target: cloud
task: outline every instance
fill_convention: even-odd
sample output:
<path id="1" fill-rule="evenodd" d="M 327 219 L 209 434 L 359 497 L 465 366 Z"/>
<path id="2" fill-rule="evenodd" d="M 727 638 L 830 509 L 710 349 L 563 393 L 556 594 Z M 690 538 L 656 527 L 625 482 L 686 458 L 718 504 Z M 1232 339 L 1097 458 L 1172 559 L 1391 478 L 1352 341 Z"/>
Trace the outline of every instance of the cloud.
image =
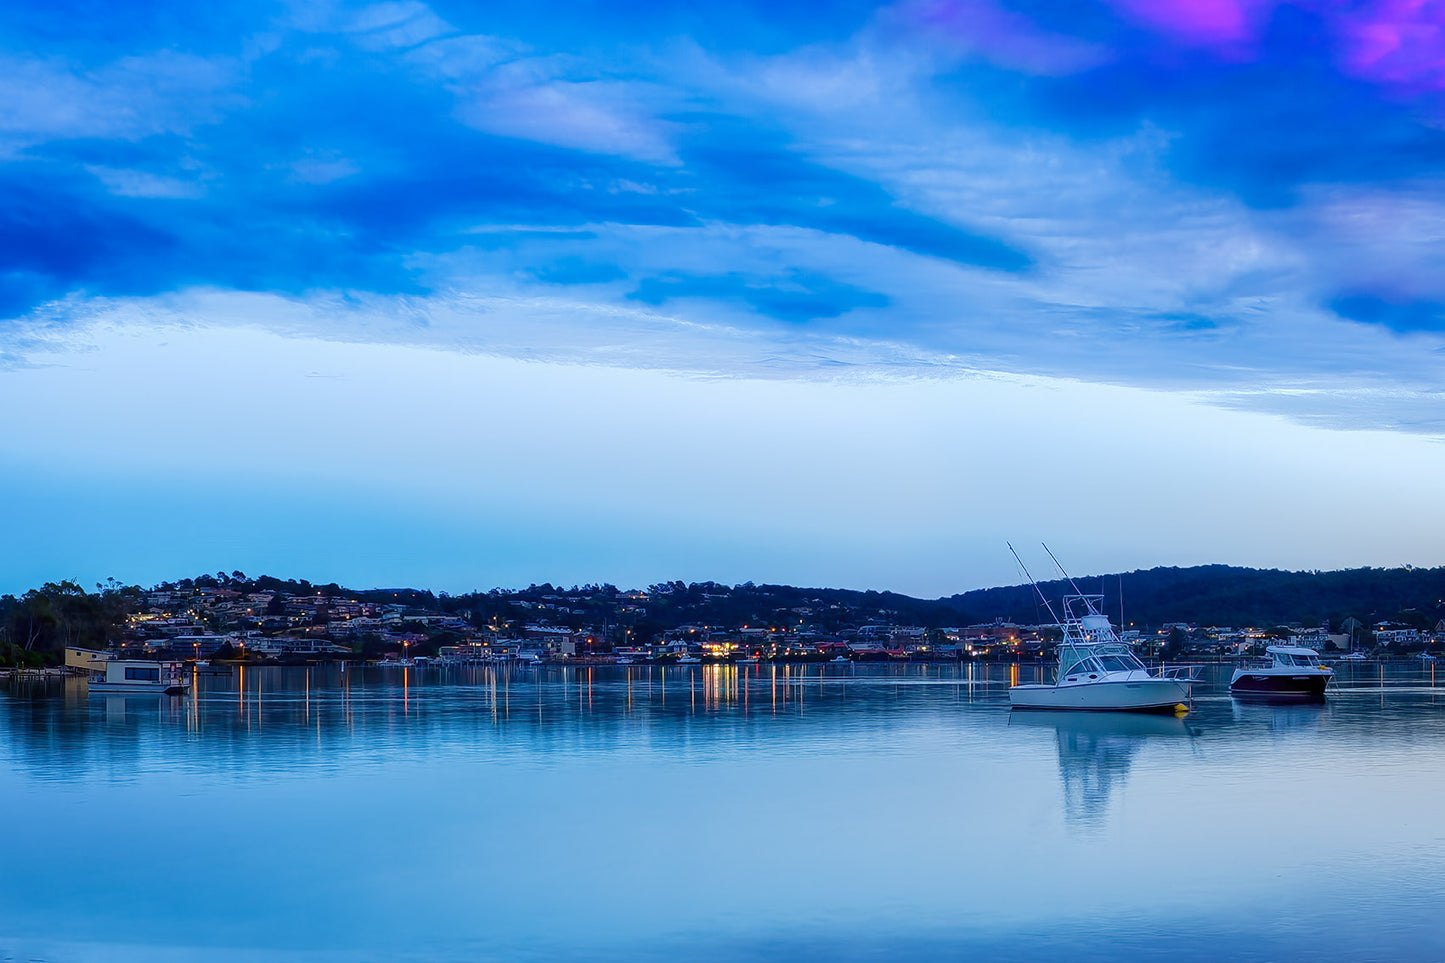
<path id="1" fill-rule="evenodd" d="M 1445 332 L 1445 302 L 1419 301 L 1398 301 L 1367 293 L 1355 293 L 1338 296 L 1330 304 L 1331 309 L 1344 318 L 1365 323 L 1381 325 L 1393 331 L 1404 333 L 1425 331 Z"/>
<path id="2" fill-rule="evenodd" d="M 626 272 L 617 265 L 593 261 L 580 256 L 567 256 L 531 269 L 530 274 L 542 283 L 567 285 L 586 284 L 599 284 L 627 278 Z"/>
<path id="3" fill-rule="evenodd" d="M 672 144 L 673 125 L 657 116 L 677 99 L 666 88 L 631 76 L 617 76 L 604 65 L 571 55 L 538 55 L 519 44 L 484 35 L 446 37 L 410 53 L 407 59 L 427 77 L 440 82 L 457 98 L 455 114 L 466 125 L 490 133 L 575 149 L 634 158 L 651 163 L 672 164 L 676 162 Z"/>
<path id="4" fill-rule="evenodd" d="M 128 197 L 145 198 L 193 198 L 201 196 L 205 190 L 199 183 L 139 170 L 111 168 L 93 165 L 85 168 L 100 180 L 112 194 Z"/>
<path id="5" fill-rule="evenodd" d="M 424 318 L 434 343 L 534 359 L 597 352 L 604 362 L 723 374 L 728 366 L 799 378 L 826 367 L 981 367 L 1209 392 L 1264 408 L 1275 385 L 1295 418 L 1311 403 L 1341 419 L 1349 406 L 1323 400 L 1331 383 L 1384 400 L 1358 409 L 1369 419 L 1406 396 L 1377 394 L 1385 376 L 1413 390 L 1440 381 L 1432 307 L 1445 301 L 1438 231 L 1445 195 L 1437 176 L 1445 135 L 1430 117 L 1428 15 L 1388 4 L 1363 5 L 1348 16 L 1319 4 L 1095 5 L 934 0 L 881 7 L 743 8 L 722 15 L 667 3 L 625 36 L 584 5 L 533 13 L 404 3 L 303 5 L 278 18 L 226 8 L 193 37 L 147 21 L 162 52 L 142 55 L 128 24 L 78 45 L 46 42 L 43 29 L 10 44 L 12 97 L 0 114 L 11 151 L 0 165 L 0 255 L 7 257 L 0 312 L 26 320 L 123 302 L 151 309 L 186 291 L 230 291 L 304 305 L 308 329 L 337 338 L 417 338 L 416 326 L 376 318 Z M 1346 27 L 1379 23 L 1370 57 L 1350 58 Z M 198 319 L 242 319 L 210 298 L 193 304 Z"/>
<path id="6" fill-rule="evenodd" d="M 676 298 L 738 299 L 760 313 L 786 322 L 804 322 L 824 318 L 833 318 L 860 307 L 883 308 L 889 304 L 888 297 L 818 275 L 791 270 L 781 278 L 750 278 L 735 272 L 718 275 L 695 275 L 677 272 L 646 279 L 628 297 L 648 304 L 660 305 Z"/>
<path id="7" fill-rule="evenodd" d="M 675 156 L 667 133 L 670 126 L 637 107 L 629 85 L 605 80 L 514 82 L 505 77 L 478 90 L 466 91 L 464 104 L 458 108 L 458 116 L 468 124 L 486 132 L 604 154 L 614 154 L 657 163 L 675 163 Z"/>
<path id="8" fill-rule="evenodd" d="M 1000 67 L 1036 75 L 1056 75 L 1071 74 L 1095 66 L 1108 59 L 1108 51 L 1102 46 L 1084 39 L 1045 29 L 1025 14 L 1007 9 L 989 0 L 909 0 L 885 12 L 883 23 L 889 25 L 900 24 L 913 38 L 942 43 L 937 52 L 946 55 L 982 58 Z"/>
<path id="9" fill-rule="evenodd" d="M 414 0 L 371 4 L 357 11 L 345 20 L 342 29 L 365 49 L 374 50 L 414 47 L 454 32 L 452 27 L 440 18 L 427 6 Z"/>
<path id="10" fill-rule="evenodd" d="M 1413 94 L 1437 91 L 1445 87 L 1445 12 L 1438 4 L 1411 0 L 1380 0 L 1343 11 L 1338 24 L 1345 40 L 1344 68 L 1353 74 L 1400 91 Z"/>
<path id="11" fill-rule="evenodd" d="M 1126 17 L 1167 34 L 1189 44 L 1228 49 L 1237 48 L 1257 37 L 1260 27 L 1277 5 L 1276 0 L 1152 0 L 1112 0 L 1111 5 Z"/>
<path id="12" fill-rule="evenodd" d="M 217 118 L 225 105 L 237 103 L 237 96 L 228 89 L 236 80 L 235 62 L 162 50 L 152 54 L 122 56 L 88 69 L 58 57 L 39 57 L 18 52 L 0 53 L 0 157 L 51 139 L 89 137 L 133 139 L 162 133 L 183 133 Z"/>

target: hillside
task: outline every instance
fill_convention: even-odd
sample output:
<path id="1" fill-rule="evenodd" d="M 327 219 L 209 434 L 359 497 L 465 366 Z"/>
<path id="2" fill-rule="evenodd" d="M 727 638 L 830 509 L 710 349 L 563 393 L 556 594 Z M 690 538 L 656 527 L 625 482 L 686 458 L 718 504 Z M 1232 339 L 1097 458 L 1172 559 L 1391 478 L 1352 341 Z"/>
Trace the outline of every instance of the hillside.
<path id="1" fill-rule="evenodd" d="M 1082 591 L 1106 594 L 1106 610 L 1116 622 L 1119 618 L 1121 589 L 1125 621 L 1140 625 L 1156 625 L 1166 622 L 1189 622 L 1204 625 L 1270 625 L 1293 622 L 1312 625 L 1353 616 L 1368 623 L 1388 619 L 1427 628 L 1445 615 L 1445 568 L 1366 568 L 1324 572 L 1298 572 L 1209 565 L 1184 568 L 1166 567 L 1075 579 Z M 949 608 L 967 611 L 982 619 L 1000 617 L 1032 623 L 1042 618 L 1035 594 L 1028 585 L 973 590 L 939 601 Z M 1066 581 L 1040 583 L 1043 594 L 1053 602 L 1069 590 Z"/>

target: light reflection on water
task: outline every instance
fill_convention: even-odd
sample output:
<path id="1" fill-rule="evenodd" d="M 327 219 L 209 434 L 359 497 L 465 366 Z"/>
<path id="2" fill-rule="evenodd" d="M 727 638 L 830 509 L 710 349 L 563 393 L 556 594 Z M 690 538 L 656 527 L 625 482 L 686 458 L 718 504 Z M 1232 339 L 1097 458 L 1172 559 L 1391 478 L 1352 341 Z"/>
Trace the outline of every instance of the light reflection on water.
<path id="1" fill-rule="evenodd" d="M 1445 763 L 1445 698 L 1429 665 L 1342 665 L 1339 686 L 1324 705 L 1243 704 L 1226 694 L 1227 668 L 1213 666 L 1190 714 L 1182 718 L 1008 712 L 1007 684 L 1037 677 L 1036 666 L 849 665 L 845 666 L 257 669 L 197 677 L 195 697 L 89 697 L 82 682 L 12 687 L 0 695 L 0 815 L 12 830 L 0 876 L 0 956 L 63 960 L 289 956 L 311 959 L 647 958 L 858 959 L 976 955 L 1016 959 L 1205 958 L 1445 958 L 1438 913 L 1445 841 L 1435 809 Z"/>

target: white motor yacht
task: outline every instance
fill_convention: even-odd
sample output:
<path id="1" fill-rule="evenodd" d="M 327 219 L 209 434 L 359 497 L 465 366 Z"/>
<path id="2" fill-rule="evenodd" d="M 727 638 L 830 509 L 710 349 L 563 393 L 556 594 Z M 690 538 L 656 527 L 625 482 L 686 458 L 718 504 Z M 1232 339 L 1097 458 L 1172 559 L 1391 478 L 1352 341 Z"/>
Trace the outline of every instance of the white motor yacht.
<path id="1" fill-rule="evenodd" d="M 1318 652 L 1309 648 L 1285 645 L 1272 645 L 1265 648 L 1270 660 L 1267 664 L 1243 666 L 1236 669 L 1230 683 L 1231 692 L 1237 695 L 1251 695 L 1302 698 L 1322 698 L 1326 687 L 1334 676 L 1333 669 L 1322 664 Z"/>

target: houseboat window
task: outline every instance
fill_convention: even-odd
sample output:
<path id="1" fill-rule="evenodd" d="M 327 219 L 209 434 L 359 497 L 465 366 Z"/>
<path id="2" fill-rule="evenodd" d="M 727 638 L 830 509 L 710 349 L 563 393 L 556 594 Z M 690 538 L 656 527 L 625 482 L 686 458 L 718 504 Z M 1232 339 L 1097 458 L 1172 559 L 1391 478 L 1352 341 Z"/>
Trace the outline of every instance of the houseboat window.
<path id="1" fill-rule="evenodd" d="M 125 672 L 125 679 L 128 681 L 160 681 L 159 669 L 154 667 L 126 667 Z"/>

